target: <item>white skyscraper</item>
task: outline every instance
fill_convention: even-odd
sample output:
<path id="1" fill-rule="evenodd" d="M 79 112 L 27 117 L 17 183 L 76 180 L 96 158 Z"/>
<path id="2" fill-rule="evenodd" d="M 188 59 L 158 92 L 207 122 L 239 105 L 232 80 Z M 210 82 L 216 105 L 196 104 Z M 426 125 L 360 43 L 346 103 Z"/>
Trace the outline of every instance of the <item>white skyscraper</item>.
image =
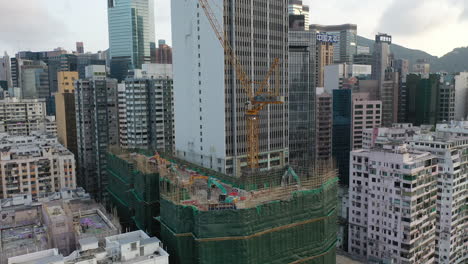
<path id="1" fill-rule="evenodd" d="M 175 115 L 175 149 L 178 157 L 218 171 L 233 175 L 240 175 L 241 168 L 246 166 L 247 136 L 245 109 L 248 98 L 236 77 L 236 73 L 229 61 L 224 55 L 224 50 L 216 36 L 202 7 L 195 1 L 172 1 L 172 25 L 174 81 Z M 279 76 L 281 95 L 286 95 L 288 91 L 287 63 L 288 59 L 288 25 L 287 0 L 266 1 L 254 0 L 241 2 L 235 1 L 225 2 L 225 6 L 212 5 L 214 15 L 221 24 L 240 63 L 251 81 L 262 82 L 275 58 L 280 59 Z M 259 136 L 260 156 L 260 168 L 265 169 L 285 165 L 288 159 L 288 102 L 283 104 L 266 106 L 260 113 L 260 132 Z M 249 12 L 236 12 L 240 10 L 249 10 Z"/>

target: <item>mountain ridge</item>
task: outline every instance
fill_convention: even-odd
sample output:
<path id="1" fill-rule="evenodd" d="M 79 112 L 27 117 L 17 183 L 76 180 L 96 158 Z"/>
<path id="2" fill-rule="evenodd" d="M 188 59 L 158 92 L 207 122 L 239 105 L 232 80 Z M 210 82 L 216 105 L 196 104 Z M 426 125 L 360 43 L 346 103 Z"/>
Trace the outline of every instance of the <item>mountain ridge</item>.
<path id="1" fill-rule="evenodd" d="M 456 48 L 452 51 L 446 54 L 441 57 L 434 56 L 426 52 L 420 50 L 407 48 L 398 44 L 392 43 L 390 50 L 393 52 L 396 58 L 408 59 L 411 67 L 419 59 L 427 59 L 431 65 L 431 72 L 443 72 L 456 73 L 466 71 L 468 71 L 468 47 L 462 47 Z M 370 48 L 371 52 L 373 52 L 374 46 L 375 41 L 358 35 L 358 46 L 366 46 Z"/>

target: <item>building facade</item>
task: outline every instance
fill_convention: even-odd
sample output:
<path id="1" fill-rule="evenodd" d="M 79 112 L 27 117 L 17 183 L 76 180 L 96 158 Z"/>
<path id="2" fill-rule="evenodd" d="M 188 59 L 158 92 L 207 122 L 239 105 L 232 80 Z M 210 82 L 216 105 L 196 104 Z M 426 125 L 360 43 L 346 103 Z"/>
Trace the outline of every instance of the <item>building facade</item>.
<path id="1" fill-rule="evenodd" d="M 56 122 L 55 118 L 46 115 L 46 99 L 21 99 L 9 97 L 0 101 L 0 132 L 8 133 L 9 135 L 20 136 L 28 136 L 37 131 L 37 132 L 48 133 L 52 135 L 56 135 Z"/>
<path id="2" fill-rule="evenodd" d="M 203 9 L 197 2 L 171 1 L 174 54 L 174 88 L 175 106 L 176 152 L 177 156 L 199 165 L 229 174 L 239 176 L 242 168 L 246 166 L 247 148 L 247 127 L 245 114 L 248 97 L 228 59 L 224 57 L 224 50 L 212 29 Z M 279 59 L 279 93 L 284 96 L 288 94 L 288 23 L 287 0 L 262 1 L 256 0 L 247 2 L 224 2 L 223 9 L 213 8 L 214 15 L 221 24 L 238 60 L 252 82 L 262 82 L 276 57 Z M 260 169 L 267 169 L 285 165 L 288 160 L 288 101 L 282 104 L 266 106 L 260 113 L 259 149 Z"/>
<path id="3" fill-rule="evenodd" d="M 13 88 L 12 84 L 11 69 L 11 63 L 9 55 L 5 52 L 3 57 L 0 57 L 0 82 L 4 82 L 6 86 L 4 89 L 7 88 Z"/>
<path id="4" fill-rule="evenodd" d="M 357 53 L 357 25 L 353 24 L 333 25 L 323 25 L 313 24 L 309 26 L 309 30 L 316 32 L 322 32 L 330 34 L 338 37 L 338 41 L 334 45 L 334 63 L 344 63 L 353 64 L 353 58 Z"/>
<path id="5" fill-rule="evenodd" d="M 349 252 L 373 262 L 410 263 L 434 263 L 435 259 L 436 238 L 436 228 L 437 176 L 438 172 L 437 159 L 428 152 L 408 150 L 406 145 L 388 144 L 381 148 L 365 149 L 352 151 L 350 160 L 349 211 Z"/>
<path id="6" fill-rule="evenodd" d="M 172 48 L 168 45 L 166 44 L 165 40 L 159 40 L 158 43 L 158 48 L 156 48 L 154 61 L 152 60 L 153 63 L 160 64 L 172 64 Z"/>
<path id="7" fill-rule="evenodd" d="M 353 93 L 352 98 L 352 113 L 351 144 L 351 148 L 354 150 L 363 148 L 363 131 L 366 129 L 371 129 L 379 127 L 383 124 L 381 123 L 382 117 L 382 102 L 375 100 L 370 100 L 368 93 Z"/>
<path id="8" fill-rule="evenodd" d="M 125 108 L 125 113 L 119 117 L 119 126 L 126 130 L 120 132 L 121 146 L 131 149 L 150 149 L 165 152 L 170 154 L 174 154 L 174 110 L 173 85 L 172 74 L 168 75 L 158 74 L 149 79 L 148 75 L 129 78 L 125 79 L 125 95 L 123 99 L 119 101 L 119 111 Z"/>
<path id="9" fill-rule="evenodd" d="M 317 88 L 316 100 L 315 109 L 316 116 L 315 127 L 315 160 L 319 162 L 322 161 L 328 161 L 332 159 L 333 125 L 333 95 L 322 88 Z"/>
<path id="10" fill-rule="evenodd" d="M 302 30 L 304 31 L 290 31 L 289 36 L 289 159 L 291 164 L 303 166 L 307 164 L 311 164 L 315 158 L 314 153 L 315 125 L 314 127 L 315 113 L 315 77 L 315 65 L 316 55 L 314 51 L 316 46 L 315 33 Z"/>
<path id="11" fill-rule="evenodd" d="M 58 72 L 58 91 L 55 95 L 57 130 L 58 140 L 76 156 L 78 155 L 77 147 L 76 124 L 76 117 L 74 88 L 74 82 L 79 79 L 78 72 Z"/>
<path id="12" fill-rule="evenodd" d="M 128 70 L 137 69 L 141 69 L 142 63 L 151 63 L 151 54 L 154 54 L 156 47 L 155 41 L 154 0 L 108 0 L 108 15 L 109 41 L 111 65 L 111 77 L 119 80 L 123 80 L 127 76 Z"/>
<path id="13" fill-rule="evenodd" d="M 310 9 L 308 5 L 304 5 L 302 0 L 289 0 L 288 9 L 288 13 L 291 15 L 300 15 L 304 16 L 304 30 L 308 31 L 309 30 L 310 20 Z"/>
<path id="14" fill-rule="evenodd" d="M 87 78 L 79 80 L 75 82 L 75 100 L 78 155 L 77 160 L 79 172 L 78 184 L 88 192 L 96 199 L 101 201 L 106 199 L 105 188 L 107 184 L 106 165 L 106 152 L 110 146 L 117 145 L 119 141 L 118 128 L 117 84 L 117 80 L 106 78 L 105 66 L 89 66 L 86 68 L 87 74 Z"/>
<path id="15" fill-rule="evenodd" d="M 385 77 L 381 83 L 380 88 L 379 97 L 382 102 L 382 122 L 383 126 L 390 126 L 394 123 L 398 123 L 399 100 L 400 96 L 399 89 L 399 73 L 392 70 L 390 70 L 385 72 Z"/>
<path id="16" fill-rule="evenodd" d="M 34 197 L 46 193 L 59 191 L 63 188 L 76 188 L 75 161 L 73 154 L 57 142 L 54 136 L 38 134 L 33 136 L 12 136 L 2 133 L 0 141 L 2 151 L 0 163 L 1 172 L 0 185 L 0 199 L 10 198 L 18 194 L 29 194 Z"/>
<path id="17" fill-rule="evenodd" d="M 445 127 L 445 133 L 439 133 L 426 135 L 421 135 L 408 140 L 413 149 L 430 152 L 438 158 L 439 175 L 437 182 L 438 186 L 437 213 L 438 217 L 437 226 L 436 254 L 435 256 L 437 263 L 451 264 L 465 263 L 468 259 L 466 233 L 468 226 L 464 209 L 468 195 L 466 187 L 466 181 L 468 178 L 468 130 L 465 126 L 464 133 L 459 132 L 455 123 Z"/>
<path id="18" fill-rule="evenodd" d="M 460 73 L 455 75 L 455 110 L 455 120 L 459 121 L 462 120 L 468 120 L 468 104 L 466 103 L 468 100 L 468 72 L 462 72 Z"/>
<path id="19" fill-rule="evenodd" d="M 349 182 L 349 154 L 352 149 L 351 146 L 352 116 L 352 91 L 349 89 L 332 90 L 333 102 L 333 132 L 332 153 L 337 164 L 339 175 L 341 185 L 348 186 Z"/>
<path id="20" fill-rule="evenodd" d="M 438 101 L 438 94 L 440 90 L 440 84 L 441 76 L 438 74 L 431 74 L 428 76 L 424 76 L 417 74 L 409 74 L 407 77 L 406 90 L 407 88 L 407 101 L 406 99 L 407 110 L 405 122 L 414 124 L 416 127 L 422 124 L 435 125 L 439 115 L 437 114 L 439 106 Z"/>

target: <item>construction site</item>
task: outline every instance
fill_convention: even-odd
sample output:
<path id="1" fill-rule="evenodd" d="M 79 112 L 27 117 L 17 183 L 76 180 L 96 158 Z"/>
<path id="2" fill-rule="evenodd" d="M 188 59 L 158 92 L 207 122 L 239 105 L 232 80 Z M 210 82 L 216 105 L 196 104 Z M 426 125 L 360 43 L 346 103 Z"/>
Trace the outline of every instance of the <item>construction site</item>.
<path id="1" fill-rule="evenodd" d="M 128 152 L 121 150 L 114 150 L 108 155 L 109 189 L 112 205 L 117 210 L 124 226 L 133 226 L 159 236 L 167 248 L 172 263 L 270 263 L 335 263 L 335 252 L 337 228 L 337 182 L 336 171 L 332 163 L 323 163 L 315 169 L 293 171 L 289 166 L 283 169 L 252 173 L 245 173 L 239 179 L 195 165 L 168 155 L 145 153 Z"/>

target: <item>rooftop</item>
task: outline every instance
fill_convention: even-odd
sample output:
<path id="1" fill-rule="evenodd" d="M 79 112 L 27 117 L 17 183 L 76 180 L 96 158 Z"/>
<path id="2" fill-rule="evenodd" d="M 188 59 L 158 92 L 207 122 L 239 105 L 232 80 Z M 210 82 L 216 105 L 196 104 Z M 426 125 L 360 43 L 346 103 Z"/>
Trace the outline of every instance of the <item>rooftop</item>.
<path id="1" fill-rule="evenodd" d="M 331 162 L 317 168 L 301 169 L 296 172 L 291 168 L 287 168 L 249 173 L 245 172 L 240 178 L 233 177 L 192 164 L 174 157 L 165 158 L 158 154 L 152 157 L 134 153 L 121 153 L 117 157 L 137 166 L 138 170 L 148 174 L 158 173 L 161 180 L 173 186 L 161 184 L 160 189 L 161 196 L 178 204 L 195 207 L 202 211 L 251 208 L 261 204 L 268 203 L 273 201 L 290 200 L 295 191 L 311 190 L 317 188 L 337 176 Z"/>

